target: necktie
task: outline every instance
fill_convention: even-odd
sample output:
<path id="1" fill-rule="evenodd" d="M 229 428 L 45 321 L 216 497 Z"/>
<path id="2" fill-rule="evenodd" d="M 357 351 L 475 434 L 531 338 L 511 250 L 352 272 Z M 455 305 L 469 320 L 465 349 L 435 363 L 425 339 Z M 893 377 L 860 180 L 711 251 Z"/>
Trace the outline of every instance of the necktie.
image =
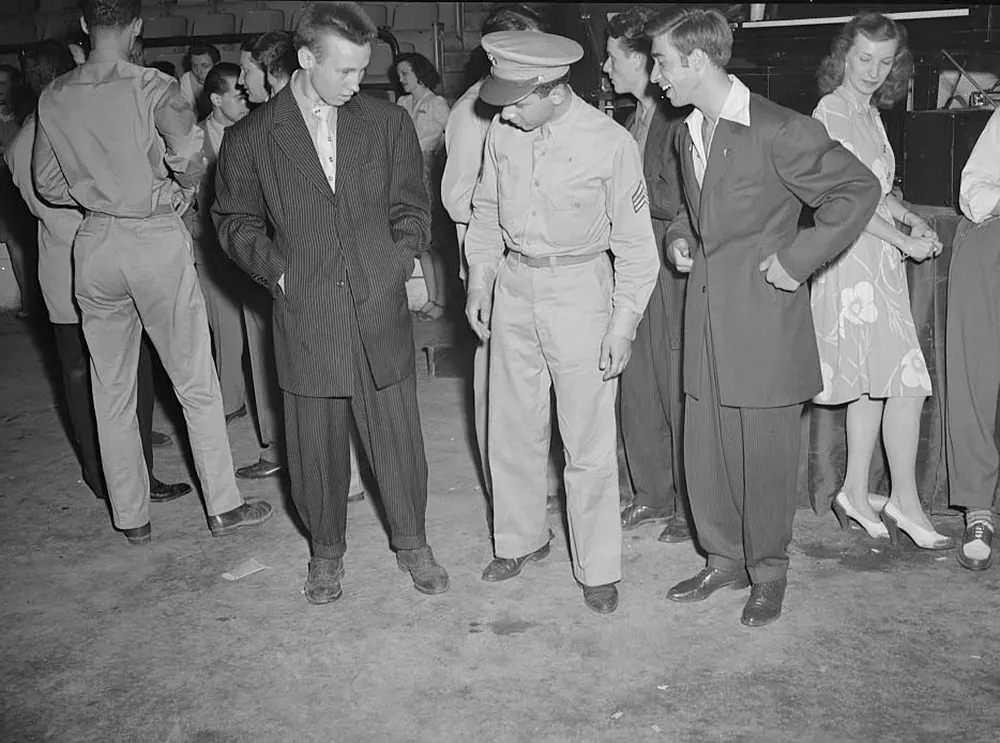
<path id="1" fill-rule="evenodd" d="M 330 127 L 330 117 L 332 113 L 332 106 L 320 104 L 313 107 L 313 114 L 319 119 L 316 134 L 316 148 L 322 168 L 332 191 L 336 191 L 335 185 L 336 179 L 336 143 Z"/>

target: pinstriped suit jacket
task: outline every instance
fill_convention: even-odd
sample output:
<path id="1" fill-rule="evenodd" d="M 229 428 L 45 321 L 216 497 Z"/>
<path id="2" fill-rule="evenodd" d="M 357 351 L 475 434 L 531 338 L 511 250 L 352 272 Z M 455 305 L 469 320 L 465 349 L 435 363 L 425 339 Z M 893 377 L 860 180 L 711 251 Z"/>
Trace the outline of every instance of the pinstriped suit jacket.
<path id="1" fill-rule="evenodd" d="M 414 348 L 405 285 L 412 271 L 414 254 L 429 248 L 430 212 L 422 177 L 422 158 L 413 124 L 401 107 L 369 96 L 357 95 L 339 109 L 336 130 L 337 173 L 335 194 L 331 191 L 290 85 L 226 132 L 216 168 L 216 200 L 212 210 L 222 249 L 256 281 L 274 294 L 274 342 L 280 388 L 304 396 L 345 396 L 351 394 L 353 367 L 351 356 L 352 337 L 359 336 L 377 388 L 393 385 L 415 372 Z M 284 273 L 284 293 L 276 284 Z"/>

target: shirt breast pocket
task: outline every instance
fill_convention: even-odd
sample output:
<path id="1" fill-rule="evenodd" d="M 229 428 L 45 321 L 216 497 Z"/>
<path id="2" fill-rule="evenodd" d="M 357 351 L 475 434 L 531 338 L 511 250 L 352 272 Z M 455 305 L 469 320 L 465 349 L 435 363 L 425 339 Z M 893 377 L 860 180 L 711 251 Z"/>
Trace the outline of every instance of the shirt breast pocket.
<path id="1" fill-rule="evenodd" d="M 592 242 L 597 232 L 597 226 L 605 213 L 604 196 L 603 191 L 599 186 L 582 190 L 567 191 L 544 196 L 547 213 L 546 232 L 552 245 L 569 249 L 583 247 Z"/>

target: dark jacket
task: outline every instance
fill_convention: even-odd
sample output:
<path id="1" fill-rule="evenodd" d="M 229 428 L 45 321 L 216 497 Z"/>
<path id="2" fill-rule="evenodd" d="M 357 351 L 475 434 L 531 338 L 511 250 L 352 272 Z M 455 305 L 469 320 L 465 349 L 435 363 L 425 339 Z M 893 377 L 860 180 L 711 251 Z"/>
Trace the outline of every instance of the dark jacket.
<path id="1" fill-rule="evenodd" d="M 693 267 L 688 279 L 684 342 L 684 391 L 698 398 L 706 319 L 710 319 L 722 405 L 771 408 L 808 401 L 823 388 L 806 279 L 853 244 L 871 218 L 881 194 L 878 181 L 856 157 L 829 137 L 821 123 L 750 93 L 750 127 L 722 119 L 717 124 L 702 188 L 698 187 L 691 156 L 693 144 L 686 126 L 677 135 L 687 210 L 670 226 L 667 241 L 686 235 L 691 240 Z M 794 292 L 781 291 L 766 282 L 758 264 L 774 252 L 788 273 L 803 284 Z M 815 208 L 814 227 L 800 230 L 798 224 L 803 203 Z"/>
<path id="2" fill-rule="evenodd" d="M 414 347 L 405 284 L 412 271 L 414 254 L 428 248 L 430 223 L 428 200 L 422 181 L 422 158 L 413 124 L 404 109 L 374 97 L 356 95 L 338 110 L 336 133 L 336 195 L 330 188 L 290 85 L 226 132 L 217 165 L 216 198 L 212 211 L 222 249 L 256 281 L 274 294 L 274 335 L 279 384 L 286 391 L 305 396 L 346 396 L 352 392 L 352 350 L 360 343 L 378 389 L 403 380 L 415 371 Z M 284 275 L 284 292 L 276 282 Z"/>

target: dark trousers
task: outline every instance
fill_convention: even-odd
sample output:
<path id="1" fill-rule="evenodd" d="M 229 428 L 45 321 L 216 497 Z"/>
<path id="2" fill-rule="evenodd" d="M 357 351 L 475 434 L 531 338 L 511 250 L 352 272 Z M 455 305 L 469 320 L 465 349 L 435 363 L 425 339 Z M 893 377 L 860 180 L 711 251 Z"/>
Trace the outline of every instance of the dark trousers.
<path id="1" fill-rule="evenodd" d="M 90 357 L 80 324 L 52 324 L 57 353 L 60 362 L 63 386 L 71 427 L 70 433 L 80 459 L 85 482 L 99 498 L 108 497 L 104 478 L 98 442 L 90 379 Z M 151 358 L 148 339 L 144 336 L 140 348 L 137 376 L 137 414 L 144 458 L 149 475 L 152 480 L 153 457 L 151 439 L 154 398 Z"/>
<path id="2" fill-rule="evenodd" d="M 346 550 L 347 500 L 351 475 L 349 448 L 352 417 L 375 478 L 389 526 L 391 544 L 396 549 L 417 549 L 425 545 L 425 515 L 427 495 L 427 469 L 417 402 L 415 374 L 384 389 L 376 389 L 362 351 L 354 351 L 353 395 L 349 397 L 306 397 L 283 391 L 287 461 L 293 501 L 311 539 L 312 554 L 316 557 L 340 559 Z"/>
<path id="3" fill-rule="evenodd" d="M 686 511 L 683 465 L 683 390 L 681 384 L 681 350 L 672 348 L 668 340 L 663 271 L 654 288 L 644 318 L 640 323 L 632 347 L 632 356 L 620 379 L 620 427 L 628 473 L 635 493 L 634 502 L 671 513 Z"/>
<path id="4" fill-rule="evenodd" d="M 968 509 L 990 509 L 994 503 L 998 487 L 998 470 L 1000 466 L 1000 444 L 997 440 L 1000 390 L 1000 218 L 978 225 L 963 219 L 955 238 L 949 272 L 946 349 L 947 393 L 947 416 L 946 437 L 950 499 L 952 505 Z"/>
<path id="5" fill-rule="evenodd" d="M 708 555 L 708 566 L 725 570 L 746 569 L 754 584 L 784 578 L 788 565 L 787 547 L 791 539 L 793 519 L 797 501 L 797 480 L 802 404 L 773 408 L 745 408 L 722 406 L 720 399 L 711 331 L 706 321 L 706 327 L 700 398 L 687 397 L 685 411 L 685 449 L 690 505 L 699 544 Z"/>

